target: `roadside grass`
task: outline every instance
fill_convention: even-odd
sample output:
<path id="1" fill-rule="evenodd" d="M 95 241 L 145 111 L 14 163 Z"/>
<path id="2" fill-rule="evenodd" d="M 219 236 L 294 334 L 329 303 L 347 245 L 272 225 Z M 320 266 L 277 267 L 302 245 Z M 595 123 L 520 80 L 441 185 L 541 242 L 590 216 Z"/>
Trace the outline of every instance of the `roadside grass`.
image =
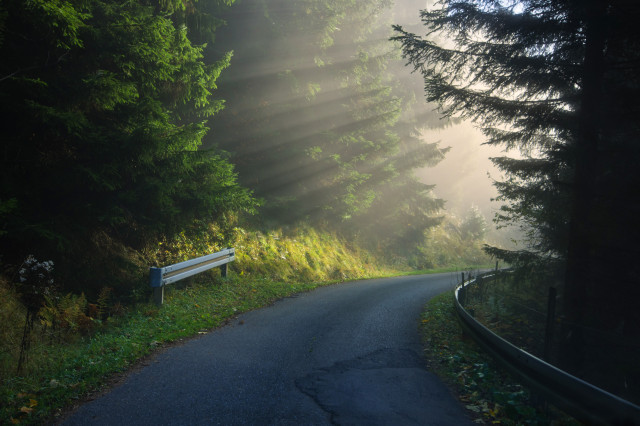
<path id="1" fill-rule="evenodd" d="M 6 378 L 0 387 L 0 424 L 36 424 L 45 421 L 54 421 L 64 408 L 108 383 L 109 376 L 126 370 L 139 360 L 165 344 L 210 331 L 222 325 L 237 314 L 267 305 L 280 298 L 331 283 L 289 283 L 273 281 L 266 279 L 249 281 L 236 277 L 227 280 L 215 279 L 175 288 L 168 287 L 165 292 L 165 305 L 159 308 L 151 304 L 138 304 L 128 313 L 118 317 L 114 317 L 97 332 L 88 336 L 79 336 L 71 342 L 57 345 L 43 345 L 33 350 L 28 374 Z"/>
<path id="2" fill-rule="evenodd" d="M 248 279 L 237 274 L 225 279 L 215 275 L 192 283 L 165 287 L 165 303 L 161 308 L 149 303 L 140 303 L 120 316 L 110 317 L 97 332 L 55 345 L 41 345 L 32 349 L 28 374 L 7 378 L 0 386 L 0 424 L 40 424 L 44 422 L 54 422 L 70 407 L 82 401 L 89 395 L 107 386 L 114 375 L 128 370 L 141 359 L 168 344 L 206 333 L 223 325 L 238 314 L 269 305 L 279 299 L 322 286 L 335 284 L 341 281 L 333 281 L 298 283 L 275 281 L 265 278 Z M 439 273 L 439 270 L 422 272 Z M 379 273 L 377 277 L 390 275 Z M 396 271 L 392 275 L 401 275 Z"/>
<path id="3" fill-rule="evenodd" d="M 321 286 L 360 279 L 468 270 L 468 265 L 406 272 L 411 269 L 403 258 L 386 255 L 384 260 L 350 242 L 342 240 L 333 234 L 309 228 L 261 231 L 238 228 L 222 229 L 216 225 L 200 224 L 190 232 L 183 233 L 170 240 L 163 240 L 130 258 L 138 266 L 138 275 L 132 276 L 131 291 L 139 302 L 135 303 L 119 300 L 115 291 L 100 283 L 90 283 L 98 288 L 93 296 L 72 294 L 60 295 L 57 302 L 45 305 L 39 313 L 29 339 L 30 345 L 23 371 L 15 373 L 26 312 L 12 283 L 0 276 L 0 320 L 4 323 L 0 333 L 0 424 L 38 424 L 55 422 L 66 410 L 107 386 L 120 373 L 126 372 L 142 359 L 164 346 L 220 327 L 240 313 L 266 306 L 281 298 Z M 230 278 L 222 279 L 217 269 L 167 287 L 165 291 L 165 305 L 160 308 L 140 300 L 149 300 L 151 291 L 144 278 L 148 265 L 165 265 L 219 250 L 231 245 L 237 249 L 236 261 L 230 264 Z"/>
<path id="4" fill-rule="evenodd" d="M 549 407 L 545 408 L 529 390 L 520 384 L 499 367 L 489 355 L 485 353 L 464 333 L 456 315 L 453 302 L 453 291 L 441 294 L 430 300 L 422 314 L 421 321 L 421 331 L 424 341 L 425 353 L 430 369 L 452 388 L 476 422 L 480 424 L 526 425 L 578 425 L 576 421 Z"/>
<path id="5" fill-rule="evenodd" d="M 439 273 L 456 272 L 460 273 L 468 271 L 476 271 L 490 269 L 494 266 L 488 262 L 484 264 L 476 264 L 468 265 L 464 264 L 460 265 L 445 267 L 441 267 L 429 269 L 424 269 L 407 272 L 400 274 L 403 275 L 419 275 Z"/>

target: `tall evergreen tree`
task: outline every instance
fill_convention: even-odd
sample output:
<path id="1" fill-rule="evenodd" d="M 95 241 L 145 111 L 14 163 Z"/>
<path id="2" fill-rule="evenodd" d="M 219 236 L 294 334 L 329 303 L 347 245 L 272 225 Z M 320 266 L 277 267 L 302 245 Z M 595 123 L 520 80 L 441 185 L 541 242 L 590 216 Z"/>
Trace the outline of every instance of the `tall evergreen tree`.
<path id="1" fill-rule="evenodd" d="M 397 35 L 407 59 L 424 77 L 427 100 L 439 103 L 444 115 L 457 115 L 475 120 L 488 138 L 488 143 L 520 150 L 521 158 L 497 158 L 493 160 L 508 176 L 508 180 L 497 183 L 501 200 L 507 202 L 496 219 L 525 225 L 531 247 L 518 253 L 490 248 L 491 253 L 513 262 L 543 265 L 553 263 L 566 270 L 564 303 L 565 313 L 570 324 L 595 325 L 633 335 L 640 334 L 640 318 L 634 302 L 640 295 L 635 259 L 640 253 L 636 242 L 639 236 L 636 213 L 640 207 L 639 176 L 632 166 L 639 160 L 638 124 L 640 69 L 637 20 L 640 16 L 640 6 L 627 0 L 611 1 L 534 0 L 530 1 L 452 0 L 440 2 L 438 8 L 422 11 L 422 19 L 429 32 L 424 39 L 396 26 Z M 580 368 L 581 328 L 576 326 L 567 332 L 565 368 Z M 626 272 L 611 274 L 611 269 L 618 265 L 627 265 Z"/>
<path id="2" fill-rule="evenodd" d="M 77 256 L 78 245 L 100 229 L 131 244 L 138 244 L 156 232 L 174 232 L 197 218 L 214 220 L 230 209 L 252 208 L 251 194 L 237 184 L 233 167 L 220 152 L 198 150 L 207 129 L 205 121 L 222 108 L 224 102 L 212 96 L 219 74 L 229 64 L 230 54 L 211 64 L 205 64 L 202 47 L 191 43 L 185 24 L 185 4 L 181 2 L 111 1 L 6 1 L 1 5 L 7 15 L 2 31 L 0 77 L 0 112 L 4 123 L 0 131 L 3 146 L 0 185 L 2 254 L 6 262 L 33 251 L 51 259 L 71 251 Z"/>
<path id="3" fill-rule="evenodd" d="M 446 151 L 420 141 L 412 101 L 416 96 L 398 83 L 388 69 L 395 61 L 401 64 L 396 47 L 388 41 L 390 25 L 384 18 L 392 2 L 380 0 L 354 1 L 350 0 L 326 1 L 314 0 L 270 1 L 252 0 L 231 10 L 228 19 L 230 26 L 220 34 L 219 43 L 213 48 L 234 49 L 231 72 L 222 77 L 221 89 L 229 107 L 212 121 L 213 132 L 210 141 L 233 153 L 242 181 L 266 199 L 266 214 L 284 223 L 300 220 L 329 223 L 344 230 L 375 231 L 379 240 L 391 241 L 401 235 L 422 238 L 424 229 L 438 222 L 434 216 L 443 203 L 433 199 L 428 186 L 418 182 L 411 172 L 416 168 L 437 162 Z"/>

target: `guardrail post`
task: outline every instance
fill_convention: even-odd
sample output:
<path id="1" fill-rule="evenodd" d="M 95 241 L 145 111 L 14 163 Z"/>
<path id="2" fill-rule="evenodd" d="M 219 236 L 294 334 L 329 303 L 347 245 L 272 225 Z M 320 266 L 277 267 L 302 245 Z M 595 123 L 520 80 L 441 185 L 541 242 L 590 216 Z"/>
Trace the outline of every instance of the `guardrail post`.
<path id="1" fill-rule="evenodd" d="M 154 287 L 153 292 L 153 299 L 154 303 L 158 306 L 162 306 L 163 305 L 164 291 L 164 286 L 160 286 L 162 287 Z"/>
<path id="2" fill-rule="evenodd" d="M 222 278 L 226 278 L 227 276 L 227 264 L 225 264 L 220 267 L 221 271 L 221 276 Z"/>
<path id="3" fill-rule="evenodd" d="M 152 267 L 150 269 L 150 284 L 153 289 L 153 300 L 156 305 L 159 306 L 163 305 L 164 287 L 162 281 L 162 275 L 163 273 L 162 268 Z"/>

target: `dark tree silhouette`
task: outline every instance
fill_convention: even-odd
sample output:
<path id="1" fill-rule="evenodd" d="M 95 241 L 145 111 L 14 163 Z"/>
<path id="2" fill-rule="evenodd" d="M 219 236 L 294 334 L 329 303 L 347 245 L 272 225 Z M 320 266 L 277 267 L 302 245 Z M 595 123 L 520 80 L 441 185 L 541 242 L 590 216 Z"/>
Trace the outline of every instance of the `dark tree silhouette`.
<path id="1" fill-rule="evenodd" d="M 421 12 L 428 33 L 425 39 L 396 26 L 405 57 L 424 78 L 427 100 L 438 102 L 444 115 L 458 115 L 475 120 L 487 137 L 489 143 L 520 151 L 520 158 L 496 158 L 492 160 L 509 176 L 506 181 L 495 183 L 505 204 L 497 216 L 498 221 L 520 224 L 527 232 L 529 248 L 518 252 L 488 248 L 489 253 L 515 263 L 559 268 L 565 272 L 564 313 L 569 324 L 577 325 L 566 331 L 564 367 L 580 371 L 583 346 L 581 325 L 596 325 L 631 335 L 640 335 L 640 318 L 635 304 L 640 296 L 637 261 L 639 232 L 637 214 L 640 209 L 639 175 L 633 166 L 639 159 L 638 127 L 640 68 L 639 29 L 640 7 L 632 1 L 563 0 L 501 1 L 482 0 L 442 1 L 438 8 Z"/>

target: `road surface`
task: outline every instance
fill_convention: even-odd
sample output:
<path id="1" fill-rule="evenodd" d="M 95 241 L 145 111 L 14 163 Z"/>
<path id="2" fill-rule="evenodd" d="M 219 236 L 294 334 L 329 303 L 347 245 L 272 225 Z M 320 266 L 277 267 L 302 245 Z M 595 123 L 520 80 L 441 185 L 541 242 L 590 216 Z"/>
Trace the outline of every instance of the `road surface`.
<path id="1" fill-rule="evenodd" d="M 428 299 L 452 287 L 454 279 L 451 273 L 360 281 L 326 287 L 279 301 L 269 307 L 240 315 L 228 325 L 181 345 L 162 351 L 151 360 L 149 365 L 130 374 L 123 383 L 101 397 L 83 405 L 62 423 L 66 425 L 338 425 L 471 425 L 462 407 L 439 380 L 425 368 L 418 328 L 419 314 Z"/>

